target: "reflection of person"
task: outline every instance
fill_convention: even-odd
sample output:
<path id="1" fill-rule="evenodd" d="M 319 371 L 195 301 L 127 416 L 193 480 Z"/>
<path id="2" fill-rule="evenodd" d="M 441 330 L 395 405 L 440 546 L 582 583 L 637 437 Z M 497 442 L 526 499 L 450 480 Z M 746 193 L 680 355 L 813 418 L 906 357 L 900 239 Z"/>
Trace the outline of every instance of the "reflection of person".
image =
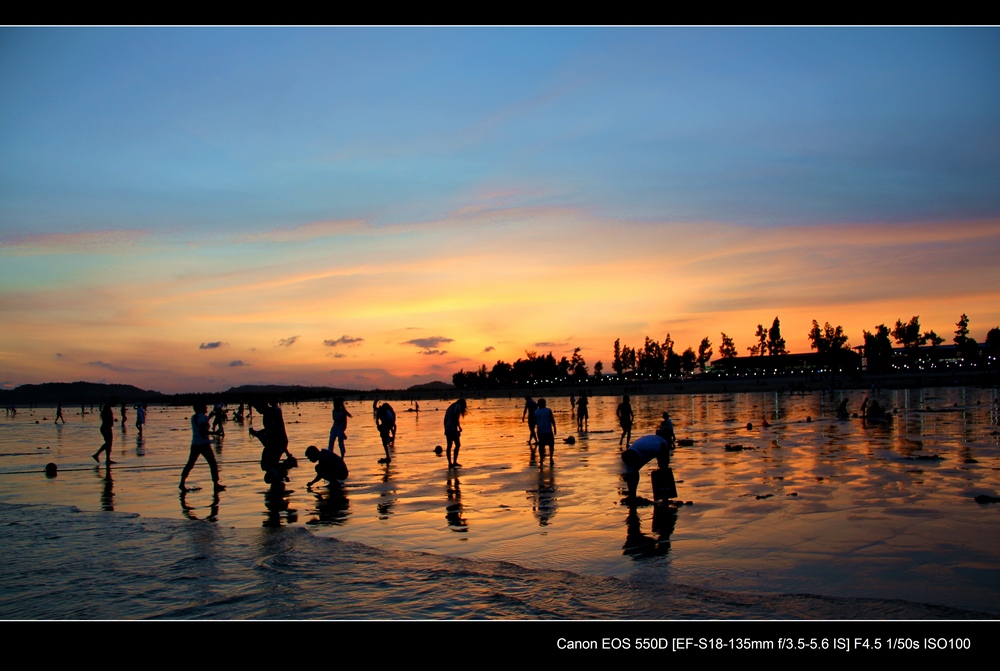
<path id="1" fill-rule="evenodd" d="M 589 416 L 588 405 L 589 403 L 588 392 L 584 391 L 581 396 L 577 404 L 577 418 L 578 430 L 582 431 L 589 429 Z"/>
<path id="2" fill-rule="evenodd" d="M 529 435 L 528 444 L 530 445 L 533 440 L 538 443 L 536 432 L 536 427 L 537 421 L 535 416 L 535 412 L 538 407 L 537 403 L 529 396 L 525 394 L 525 404 L 522 416 L 522 423 L 527 418 L 529 429 Z"/>
<path id="3" fill-rule="evenodd" d="M 102 451 L 107 451 L 106 464 L 116 463 L 111 460 L 113 440 L 113 427 L 115 419 L 113 413 L 112 406 L 117 400 L 111 399 L 102 406 L 101 411 L 101 423 L 100 430 L 104 443 L 98 451 L 92 456 L 94 460 L 99 462 L 99 456 Z"/>
<path id="4" fill-rule="evenodd" d="M 622 434 L 619 443 L 621 446 L 624 440 L 626 448 L 631 441 L 631 431 L 634 420 L 634 414 L 630 402 L 630 397 L 625 395 L 622 402 L 618 407 L 616 413 L 622 428 Z"/>
<path id="5" fill-rule="evenodd" d="M 457 460 L 461 445 L 460 436 L 462 429 L 460 424 L 461 418 L 465 416 L 467 412 L 467 404 L 465 398 L 460 398 L 449 406 L 444 417 L 444 428 L 447 441 L 447 448 L 448 468 L 454 468 L 461 467 Z M 454 457 L 451 451 L 454 444 Z"/>
<path id="6" fill-rule="evenodd" d="M 343 460 L 331 450 L 320 450 L 315 446 L 309 446 L 305 453 L 307 458 L 315 464 L 316 477 L 306 485 L 310 487 L 321 479 L 325 479 L 332 485 L 337 484 L 348 476 L 348 470 Z"/>
<path id="7" fill-rule="evenodd" d="M 394 445 L 394 441 L 396 432 L 396 416 L 392 406 L 388 403 L 381 404 L 376 412 L 376 425 L 380 435 L 385 454 L 385 458 L 379 460 L 379 463 L 391 463 L 391 458 L 389 452 L 389 446 Z"/>
<path id="8" fill-rule="evenodd" d="M 626 467 L 625 480 L 628 486 L 628 500 L 634 502 L 636 498 L 636 492 L 639 479 L 639 471 L 644 465 L 653 459 L 657 459 L 659 468 L 666 468 L 669 463 L 669 445 L 665 439 L 657 435 L 651 435 L 639 438 L 621 453 L 621 459 Z"/>
<path id="9" fill-rule="evenodd" d="M 539 454 L 540 458 L 544 458 L 546 445 L 550 446 L 550 461 L 554 453 L 554 439 L 556 432 L 556 425 L 552 411 L 547 406 L 546 400 L 542 398 L 537 401 L 538 406 L 535 412 L 537 437 L 536 438 L 539 449 Z"/>
<path id="10" fill-rule="evenodd" d="M 345 444 L 347 423 L 347 419 L 352 416 L 346 409 L 344 400 L 341 396 L 334 400 L 334 405 L 332 413 L 333 421 L 328 448 L 329 451 L 333 451 L 335 441 L 339 441 L 340 455 L 342 459 L 345 455 Z"/>
<path id="11" fill-rule="evenodd" d="M 666 411 L 662 413 L 662 421 L 656 432 L 657 435 L 665 439 L 670 447 L 673 447 L 676 441 L 674 427 L 669 415 Z"/>
<path id="12" fill-rule="evenodd" d="M 193 406 L 194 413 L 191 418 L 192 436 L 192 441 L 188 460 L 182 472 L 179 487 L 180 491 L 188 491 L 185 483 L 199 455 L 203 457 L 208 464 L 213 482 L 215 491 L 221 491 L 226 488 L 219 481 L 218 465 L 212 452 L 209 435 L 209 422 L 207 412 L 207 406 L 203 404 L 198 404 Z"/>

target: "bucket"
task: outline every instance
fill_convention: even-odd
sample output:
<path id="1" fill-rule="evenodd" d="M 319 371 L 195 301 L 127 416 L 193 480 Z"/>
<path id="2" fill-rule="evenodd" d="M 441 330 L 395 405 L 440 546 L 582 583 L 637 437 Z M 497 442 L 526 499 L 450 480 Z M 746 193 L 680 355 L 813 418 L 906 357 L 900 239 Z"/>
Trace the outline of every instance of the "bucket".
<path id="1" fill-rule="evenodd" d="M 661 500 L 675 498 L 678 496 L 672 468 L 666 467 L 651 472 L 652 485 L 654 496 L 654 500 Z"/>

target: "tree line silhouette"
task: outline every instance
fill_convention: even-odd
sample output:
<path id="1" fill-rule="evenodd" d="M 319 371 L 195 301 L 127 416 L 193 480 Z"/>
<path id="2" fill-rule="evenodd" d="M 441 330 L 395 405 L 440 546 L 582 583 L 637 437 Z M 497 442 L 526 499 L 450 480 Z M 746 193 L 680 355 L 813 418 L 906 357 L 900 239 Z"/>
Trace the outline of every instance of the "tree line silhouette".
<path id="1" fill-rule="evenodd" d="M 822 327 L 816 319 L 807 337 L 821 362 L 833 364 L 856 356 L 855 349 L 863 356 L 869 373 L 886 373 L 900 359 L 909 364 L 919 362 L 928 343 L 934 351 L 946 341 L 933 330 L 922 331 L 917 315 L 906 322 L 898 319 L 892 329 L 881 323 L 871 332 L 863 330 L 863 344 L 852 348 L 843 327 L 826 322 Z M 453 383 L 460 389 L 489 389 L 584 384 L 592 381 L 580 347 L 576 347 L 570 359 L 564 356 L 557 361 L 551 352 L 544 356 L 530 350 L 511 365 L 499 359 L 490 370 L 485 364 L 475 371 L 461 370 L 453 375 Z M 613 343 L 612 371 L 620 378 L 635 380 L 660 380 L 692 375 L 696 370 L 709 371 L 713 350 L 709 336 L 702 339 L 697 352 L 690 346 L 679 354 L 675 350 L 675 342 L 668 333 L 662 343 L 646 336 L 641 347 L 632 347 L 617 339 Z M 746 348 L 750 357 L 781 357 L 789 354 L 777 315 L 769 329 L 758 323 L 753 345 Z M 956 325 L 953 357 L 967 363 L 976 363 L 984 356 L 978 343 L 969 336 L 969 317 L 963 313 Z M 985 342 L 986 363 L 995 368 L 1000 357 L 1000 326 L 988 331 Z M 719 355 L 722 360 L 738 358 L 738 350 L 732 337 L 722 331 Z M 604 376 L 604 364 L 599 360 L 594 366 L 594 376 L 599 382 Z"/>

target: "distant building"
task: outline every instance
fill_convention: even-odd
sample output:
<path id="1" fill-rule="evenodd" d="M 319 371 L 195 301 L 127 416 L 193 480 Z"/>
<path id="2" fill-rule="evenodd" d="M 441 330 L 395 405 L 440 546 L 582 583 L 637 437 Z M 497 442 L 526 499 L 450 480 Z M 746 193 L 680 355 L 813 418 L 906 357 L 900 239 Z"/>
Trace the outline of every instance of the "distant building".
<path id="1" fill-rule="evenodd" d="M 756 376 L 801 374 L 808 375 L 830 373 L 843 373 L 852 374 L 862 371 L 862 356 L 852 350 L 839 350 L 829 354 L 810 353 L 769 356 L 748 356 L 718 359 L 711 362 L 711 373 L 720 376 Z"/>

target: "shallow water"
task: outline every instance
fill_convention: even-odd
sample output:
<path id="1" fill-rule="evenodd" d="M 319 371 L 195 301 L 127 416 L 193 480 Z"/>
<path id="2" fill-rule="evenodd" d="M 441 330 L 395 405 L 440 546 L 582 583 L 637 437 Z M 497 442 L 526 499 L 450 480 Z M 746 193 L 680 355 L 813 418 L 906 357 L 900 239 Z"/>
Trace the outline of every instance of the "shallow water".
<path id="1" fill-rule="evenodd" d="M 999 493 L 998 399 L 995 390 L 954 388 L 884 392 L 879 400 L 899 410 L 893 423 L 877 425 L 831 419 L 841 395 L 770 393 L 632 397 L 637 420 L 632 437 L 653 433 L 662 410 L 670 410 L 680 438 L 692 438 L 695 446 L 677 448 L 672 461 L 680 498 L 692 505 L 627 508 L 619 503 L 624 495 L 615 411 L 619 398 L 592 398 L 590 432 L 577 432 L 567 398 L 550 398 L 559 428 L 554 462 L 530 454 L 520 399 L 472 399 L 463 426 L 462 469 L 450 473 L 432 448 L 443 442 L 442 418 L 447 402 L 424 401 L 419 415 L 395 400 L 399 431 L 391 465 L 377 464 L 382 452 L 369 403 L 348 403 L 347 462 L 352 472 L 343 491 L 304 487 L 314 473 L 303 457 L 283 495 L 269 495 L 258 466 L 259 443 L 232 421 L 215 449 L 227 490 L 214 498 L 206 464 L 198 463 L 188 482 L 205 488 L 179 497 L 176 484 L 189 447 L 189 408 L 151 408 L 143 440 L 132 426 L 115 430 L 115 465 L 95 467 L 89 455 L 101 444 L 97 415 L 67 415 L 68 425 L 52 426 L 53 409 L 20 410 L 16 418 L 0 417 L 0 500 L 5 542 L 16 557 L 0 591 L 0 617 L 866 617 L 966 617 L 1000 613 L 999 505 L 974 503 L 974 495 Z M 329 402 L 284 406 L 291 451 L 300 457 L 309 443 L 325 447 L 331 422 Z M 33 586 L 31 576 L 50 564 L 66 583 L 57 599 L 51 586 Z M 48 480 L 40 471 L 49 460 L 59 465 L 59 476 Z M 103 590 L 89 583 L 108 569 L 113 566 Z M 851 409 L 859 409 L 863 394 L 850 391 Z M 638 493 L 650 496 L 647 468 Z M 288 596 L 279 603 L 267 596 L 276 589 Z M 559 441 L 572 434 L 575 446 Z"/>

